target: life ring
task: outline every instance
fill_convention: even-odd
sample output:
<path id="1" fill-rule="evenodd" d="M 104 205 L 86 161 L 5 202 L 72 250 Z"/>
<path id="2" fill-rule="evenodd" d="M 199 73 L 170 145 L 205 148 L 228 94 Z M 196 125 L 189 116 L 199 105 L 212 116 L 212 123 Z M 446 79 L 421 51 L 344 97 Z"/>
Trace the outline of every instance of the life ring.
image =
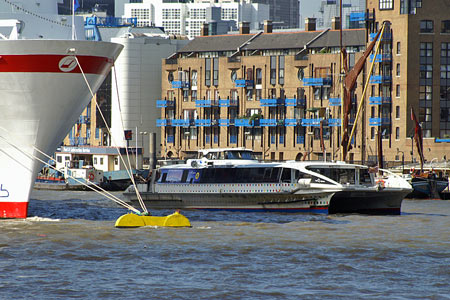
<path id="1" fill-rule="evenodd" d="M 93 181 L 95 177 L 94 174 L 95 173 L 90 173 L 89 176 L 88 175 L 90 181 Z"/>
<path id="2" fill-rule="evenodd" d="M 415 169 L 413 166 L 410 170 L 410 173 L 413 174 L 414 174 L 415 170 Z"/>
<path id="3" fill-rule="evenodd" d="M 376 181 L 377 186 L 381 188 L 385 188 L 385 181 L 382 179 L 380 179 Z"/>

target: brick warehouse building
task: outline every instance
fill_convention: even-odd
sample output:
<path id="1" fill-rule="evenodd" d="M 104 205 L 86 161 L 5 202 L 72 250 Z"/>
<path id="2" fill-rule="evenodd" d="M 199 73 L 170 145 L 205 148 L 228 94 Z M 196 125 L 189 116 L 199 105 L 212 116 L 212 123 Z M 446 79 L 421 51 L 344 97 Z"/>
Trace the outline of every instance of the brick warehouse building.
<path id="1" fill-rule="evenodd" d="M 264 33 L 250 34 L 243 23 L 239 35 L 217 36 L 204 36 L 197 38 L 170 58 L 163 61 L 162 72 L 162 98 L 156 102 L 161 111 L 161 119 L 156 120 L 162 131 L 162 156 L 183 157 L 196 149 L 220 147 L 242 147 L 251 148 L 261 153 L 265 159 L 279 160 L 298 159 L 305 155 L 310 159 L 321 159 L 324 154 L 320 146 L 320 120 L 324 120 L 323 132 L 326 158 L 340 159 L 340 94 L 339 71 L 340 65 L 338 19 L 331 30 L 315 31 L 315 19 L 308 19 L 304 32 L 272 33 L 270 21 L 266 23 Z M 350 161 L 376 160 L 377 153 L 376 134 L 378 128 L 382 134 L 384 161 L 416 160 L 416 150 L 412 148 L 413 123 L 410 118 L 410 106 L 414 107 L 424 130 L 424 150 L 427 160 L 446 158 L 448 146 L 450 100 L 447 77 L 450 72 L 450 22 L 447 11 L 438 8 L 448 6 L 445 0 L 426 1 L 374 1 L 367 1 L 367 13 L 353 14 L 353 21 L 364 22 L 367 29 L 343 30 L 343 44 L 347 50 L 351 67 L 358 59 L 384 20 L 387 25 L 365 100 L 362 117 L 356 121 L 356 134 L 349 156 Z M 359 78 L 352 97 L 353 109 L 351 116 L 353 120 L 359 103 L 372 56 Z"/>

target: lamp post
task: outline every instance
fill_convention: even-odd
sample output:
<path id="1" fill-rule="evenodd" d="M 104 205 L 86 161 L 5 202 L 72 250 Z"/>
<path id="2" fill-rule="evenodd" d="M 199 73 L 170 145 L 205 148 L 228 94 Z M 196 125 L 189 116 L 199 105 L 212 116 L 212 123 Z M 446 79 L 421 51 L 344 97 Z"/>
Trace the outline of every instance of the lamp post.
<path id="1" fill-rule="evenodd" d="M 397 148 L 397 149 L 397 155 L 400 151 L 402 154 L 402 174 L 404 174 L 404 151 L 398 149 L 400 148 Z"/>

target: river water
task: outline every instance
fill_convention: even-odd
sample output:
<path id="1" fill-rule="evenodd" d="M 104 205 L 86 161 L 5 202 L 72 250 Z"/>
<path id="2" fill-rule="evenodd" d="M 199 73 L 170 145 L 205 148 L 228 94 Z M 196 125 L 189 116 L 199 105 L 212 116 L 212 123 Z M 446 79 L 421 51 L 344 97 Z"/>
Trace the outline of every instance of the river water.
<path id="1" fill-rule="evenodd" d="M 189 211 L 182 212 L 191 220 L 193 228 L 152 228 L 114 229 L 114 219 L 127 212 L 108 200 L 89 192 L 65 192 L 33 191 L 28 220 L 0 220 L 0 299 L 450 299 L 450 201 L 430 200 L 404 200 L 401 216 L 330 215 L 211 212 Z M 154 211 L 154 215 L 167 215 L 173 211 Z"/>

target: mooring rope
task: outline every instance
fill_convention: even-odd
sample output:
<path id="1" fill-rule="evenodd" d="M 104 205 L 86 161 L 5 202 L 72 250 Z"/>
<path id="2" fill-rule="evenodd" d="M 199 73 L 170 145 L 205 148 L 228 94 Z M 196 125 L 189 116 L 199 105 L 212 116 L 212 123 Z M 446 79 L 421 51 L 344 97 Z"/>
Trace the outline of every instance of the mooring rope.
<path id="1" fill-rule="evenodd" d="M 140 214 L 140 211 L 135 208 L 126 202 L 114 195 L 110 193 L 94 183 L 91 183 L 95 186 L 93 187 L 78 179 L 68 174 L 66 175 L 71 178 L 77 182 L 98 193 L 103 196 L 126 208 L 135 212 L 136 213 Z M 51 165 L 47 162 L 32 154 L 26 152 L 16 145 L 9 141 L 4 137 L 0 134 L 0 138 L 4 140 L 8 144 L 24 155 L 32 160 L 36 160 L 46 165 L 56 171 L 60 171 L 55 168 L 55 167 Z M 37 148 L 38 147 L 33 146 L 34 149 L 46 157 L 52 159 L 49 155 Z"/>
<path id="2" fill-rule="evenodd" d="M 140 205 L 143 210 L 147 215 L 148 211 L 138 189 L 133 175 L 131 169 L 131 164 L 128 151 L 128 147 L 125 146 L 128 163 L 127 165 L 121 154 L 118 146 L 115 147 L 121 160 L 124 165 L 127 172 L 130 178 L 138 199 Z M 78 59 L 76 55 L 74 55 L 75 58 L 85 81 L 91 94 L 92 98 L 96 97 L 95 96 L 92 90 L 84 72 Z M 99 111 L 102 118 L 110 136 L 114 139 L 114 137 L 111 133 L 111 131 L 101 110 L 99 106 L 97 101 L 95 101 L 97 110 Z M 116 76 L 115 75 L 116 88 L 117 96 L 119 102 L 119 96 Z M 120 106 L 119 108 L 119 114 L 121 119 L 122 129 L 123 127 L 123 119 L 121 113 Z M 114 75 L 116 74 L 114 65 L 113 64 Z M 114 144 L 118 145 L 117 144 L 114 140 Z M 137 170 L 137 165 L 136 168 Z"/>

